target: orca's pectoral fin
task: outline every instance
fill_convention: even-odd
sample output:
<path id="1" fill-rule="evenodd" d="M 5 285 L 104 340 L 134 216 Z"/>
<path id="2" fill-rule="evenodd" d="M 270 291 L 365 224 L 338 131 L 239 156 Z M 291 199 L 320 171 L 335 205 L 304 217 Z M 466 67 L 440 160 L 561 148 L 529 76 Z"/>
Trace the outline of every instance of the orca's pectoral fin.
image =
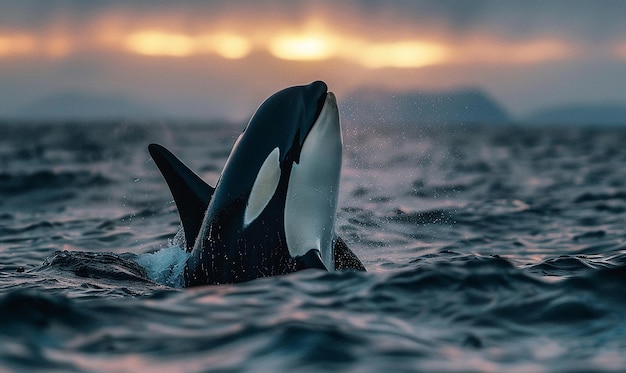
<path id="1" fill-rule="evenodd" d="M 327 270 L 327 269 L 322 260 L 319 250 L 315 249 L 311 249 L 305 254 L 294 258 L 296 262 L 296 270 L 313 269 L 313 268 L 318 269 Z"/>
<path id="2" fill-rule="evenodd" d="M 169 187 L 177 207 L 185 235 L 187 250 L 193 247 L 200 230 L 204 217 L 206 211 L 215 189 L 205 182 L 167 149 L 160 145 L 156 144 L 150 144 L 148 148 L 149 152 L 157 166 L 161 172 Z"/>
<path id="3" fill-rule="evenodd" d="M 345 242 L 338 236 L 337 236 L 335 240 L 334 250 L 335 270 L 349 270 L 366 271 L 366 269 L 358 257 L 350 250 Z"/>

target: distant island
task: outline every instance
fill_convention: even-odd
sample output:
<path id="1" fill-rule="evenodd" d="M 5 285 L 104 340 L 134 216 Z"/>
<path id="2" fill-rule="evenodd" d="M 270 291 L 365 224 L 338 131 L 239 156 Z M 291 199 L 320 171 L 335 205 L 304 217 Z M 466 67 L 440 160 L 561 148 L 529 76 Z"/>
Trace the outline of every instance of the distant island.
<path id="1" fill-rule="evenodd" d="M 608 125 L 622 125 L 626 124 L 626 104 L 612 103 L 603 103 L 595 104 L 581 103 L 579 104 L 572 104 L 550 107 L 536 111 L 523 119 L 523 122 L 531 124 L 571 125 L 587 125 L 591 124 Z"/>
<path id="2" fill-rule="evenodd" d="M 377 87 L 364 87 L 338 97 L 342 120 L 358 125 L 379 125 L 402 124 L 417 125 L 440 124 L 468 124 L 475 123 L 500 125 L 514 123 L 522 125 L 626 125 L 626 103 L 578 103 L 550 106 L 518 116 L 512 116 L 505 107 L 483 90 L 476 88 L 454 89 L 443 91 L 413 90 L 407 91 L 398 91 Z M 31 120 L 66 120 L 155 119 L 189 119 L 158 105 L 146 103 L 124 94 L 83 91 L 66 91 L 54 93 L 37 98 L 22 106 L 12 110 L 8 110 L 2 114 L 5 118 Z M 211 117 L 211 109 L 208 103 L 199 119 L 218 120 L 224 118 Z"/>
<path id="3" fill-rule="evenodd" d="M 377 88 L 363 88 L 355 91 L 347 96 L 345 100 L 340 101 L 343 118 L 354 123 L 367 124 L 385 123 L 394 124 L 477 123 L 501 124 L 511 122 L 511 118 L 506 109 L 484 92 L 475 88 L 446 91 L 419 91 L 398 92 Z"/>

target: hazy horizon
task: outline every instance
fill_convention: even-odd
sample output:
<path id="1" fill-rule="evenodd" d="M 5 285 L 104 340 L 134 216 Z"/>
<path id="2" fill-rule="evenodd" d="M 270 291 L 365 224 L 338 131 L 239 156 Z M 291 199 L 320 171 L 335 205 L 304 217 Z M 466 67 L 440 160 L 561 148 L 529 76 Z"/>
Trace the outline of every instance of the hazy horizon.
<path id="1" fill-rule="evenodd" d="M 270 1 L 141 1 L 126 3 L 100 1 L 54 0 L 45 2 L 1 0 L 0 13 L 0 117 L 14 116 L 46 102 L 53 106 L 56 95 L 102 97 L 133 112 L 136 106 L 171 117 L 244 120 L 266 96 L 284 87 L 321 79 L 342 99 L 359 87 L 380 87 L 394 92 L 427 91 L 447 91 L 464 88 L 481 89 L 515 118 L 525 117 L 547 108 L 572 104 L 592 105 L 599 104 L 626 105 L 626 25 L 622 20 L 626 3 L 618 1 L 528 1 L 510 2 L 486 1 L 378 1 L 356 0 L 342 2 Z"/>

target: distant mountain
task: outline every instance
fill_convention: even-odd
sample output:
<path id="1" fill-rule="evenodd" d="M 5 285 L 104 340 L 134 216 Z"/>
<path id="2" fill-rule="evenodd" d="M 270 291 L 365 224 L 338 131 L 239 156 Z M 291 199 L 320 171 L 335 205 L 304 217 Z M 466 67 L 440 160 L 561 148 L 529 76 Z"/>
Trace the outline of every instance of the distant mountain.
<path id="1" fill-rule="evenodd" d="M 61 92 L 40 98 L 30 103 L 15 113 L 16 117 L 31 119 L 108 119 L 131 118 L 149 118 L 158 116 L 158 112 L 146 105 L 135 101 L 122 95 L 112 94 L 98 94 L 72 91 L 70 92 Z"/>
<path id="2" fill-rule="evenodd" d="M 504 123 L 510 121 L 510 117 L 504 108 L 485 93 L 477 89 L 467 89 L 438 92 L 423 91 L 396 92 L 378 88 L 364 88 L 353 92 L 341 103 L 343 119 L 362 124 L 391 123 L 424 124 L 453 123 Z"/>
<path id="3" fill-rule="evenodd" d="M 539 110 L 524 118 L 524 122 L 536 124 L 573 124 L 580 125 L 589 124 L 608 125 L 606 124 L 615 125 L 626 124 L 626 104 L 617 104 L 606 103 L 602 104 L 571 104 L 552 107 Z"/>

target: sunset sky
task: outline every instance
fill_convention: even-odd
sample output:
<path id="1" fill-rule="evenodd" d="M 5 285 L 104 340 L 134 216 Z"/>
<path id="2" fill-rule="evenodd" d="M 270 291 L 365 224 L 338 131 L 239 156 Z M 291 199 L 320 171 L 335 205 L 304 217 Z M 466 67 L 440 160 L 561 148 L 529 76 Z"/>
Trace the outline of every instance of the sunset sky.
<path id="1" fill-rule="evenodd" d="M 264 1 L 131 1 L 127 2 L 67 0 L 27 1 L 0 0 L 0 117 L 15 116 L 30 111 L 36 103 L 59 94 L 100 95 L 139 103 L 166 116 L 185 118 L 224 118 L 240 120 L 248 116 L 265 97 L 282 87 L 323 79 L 340 98 L 362 86 L 379 86 L 400 91 L 417 89 L 444 90 L 459 87 L 477 87 L 486 91 L 515 116 L 522 116 L 545 106 L 567 103 L 626 103 L 626 1 L 534 1 L 466 1 L 462 0 L 416 1 L 406 0 L 298 1 L 286 0 Z"/>

